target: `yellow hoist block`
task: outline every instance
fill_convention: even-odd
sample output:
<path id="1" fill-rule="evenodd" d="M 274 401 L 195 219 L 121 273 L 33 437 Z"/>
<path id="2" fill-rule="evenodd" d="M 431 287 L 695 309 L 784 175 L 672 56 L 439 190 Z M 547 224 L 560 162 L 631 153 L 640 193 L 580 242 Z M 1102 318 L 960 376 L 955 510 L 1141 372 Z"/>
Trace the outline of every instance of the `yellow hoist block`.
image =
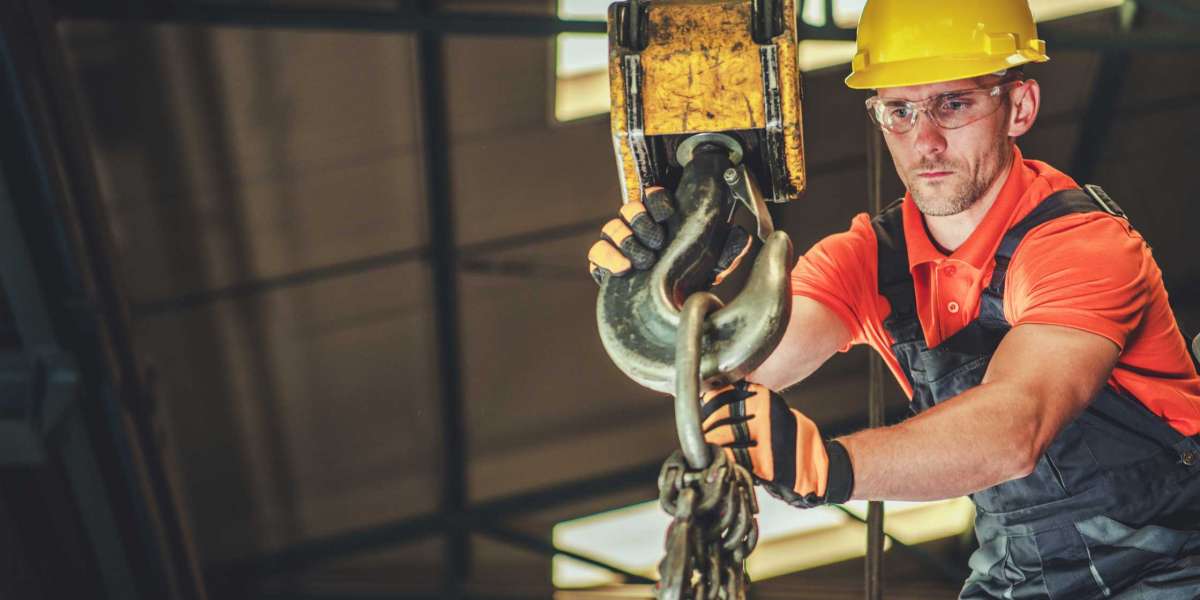
<path id="1" fill-rule="evenodd" d="M 785 202 L 798 198 L 806 184 L 802 129 L 801 84 L 797 55 L 795 0 L 626 0 L 609 6 L 609 69 L 613 139 L 625 202 L 641 199 L 647 187 L 658 185 L 673 188 L 681 169 L 676 159 L 676 149 L 687 137 L 704 133 L 721 133 L 738 140 L 747 169 L 754 174 L 766 202 Z"/>

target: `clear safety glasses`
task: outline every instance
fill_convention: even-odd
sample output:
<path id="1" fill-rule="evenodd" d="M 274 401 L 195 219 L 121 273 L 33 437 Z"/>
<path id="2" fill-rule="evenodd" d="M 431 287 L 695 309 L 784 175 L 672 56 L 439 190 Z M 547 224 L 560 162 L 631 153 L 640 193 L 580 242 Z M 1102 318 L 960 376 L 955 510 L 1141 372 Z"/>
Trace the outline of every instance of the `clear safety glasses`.
<path id="1" fill-rule="evenodd" d="M 935 124 L 944 129 L 960 128 L 990 115 L 1001 106 L 1008 88 L 1021 84 L 1023 80 L 1014 80 L 990 87 L 945 92 L 922 100 L 912 101 L 902 99 L 873 96 L 866 100 L 867 111 L 872 121 L 886 131 L 898 134 L 909 132 L 916 124 L 920 113 L 925 113 Z"/>

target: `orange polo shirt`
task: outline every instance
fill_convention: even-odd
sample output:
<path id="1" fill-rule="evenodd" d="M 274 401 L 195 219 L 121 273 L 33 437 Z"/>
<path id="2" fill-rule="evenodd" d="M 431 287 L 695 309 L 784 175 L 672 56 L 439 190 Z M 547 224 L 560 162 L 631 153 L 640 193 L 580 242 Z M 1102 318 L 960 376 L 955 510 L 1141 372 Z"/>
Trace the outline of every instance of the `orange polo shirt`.
<path id="1" fill-rule="evenodd" d="M 1108 383 L 1132 395 L 1186 436 L 1200 433 L 1200 381 L 1170 307 L 1160 271 L 1145 240 L 1124 220 L 1099 211 L 1060 217 L 1030 230 L 1014 253 L 1008 271 L 1004 297 L 1004 314 L 1011 326 L 1033 323 L 1067 326 L 1103 336 L 1121 348 L 1121 355 Z M 981 293 L 991 280 L 995 254 L 1003 235 L 1045 198 L 1056 191 L 1080 187 L 1068 176 L 1040 161 L 1025 160 L 1017 149 L 1012 168 L 993 206 L 970 237 L 950 255 L 944 254 L 929 237 L 921 214 L 908 194 L 901 205 L 910 271 L 914 281 L 916 308 L 928 346 L 933 348 L 978 317 Z M 868 344 L 879 352 L 911 399 L 912 391 L 891 349 L 892 339 L 882 325 L 891 308 L 877 290 L 877 241 L 868 214 L 855 215 L 849 230 L 823 239 L 801 258 L 791 274 L 792 294 L 813 298 L 833 310 L 852 333 L 852 344 Z"/>

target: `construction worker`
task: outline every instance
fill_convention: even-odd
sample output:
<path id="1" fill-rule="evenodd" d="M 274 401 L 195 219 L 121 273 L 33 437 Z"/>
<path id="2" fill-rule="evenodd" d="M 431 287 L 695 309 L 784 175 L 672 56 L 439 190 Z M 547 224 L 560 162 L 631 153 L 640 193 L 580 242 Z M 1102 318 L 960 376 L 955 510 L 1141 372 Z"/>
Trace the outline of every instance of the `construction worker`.
<path id="1" fill-rule="evenodd" d="M 856 215 L 848 231 L 825 238 L 800 258 L 791 275 L 794 310 L 779 349 L 746 380 L 704 396 L 705 438 L 726 448 L 768 491 L 801 508 L 851 500 L 936 500 L 969 494 L 977 507 L 976 531 L 979 544 L 960 598 L 1094 598 L 1193 599 L 1200 596 L 1200 380 L 1170 307 L 1160 273 L 1149 247 L 1112 200 L 1097 188 L 1087 189 L 1044 162 L 1024 158 L 1014 141 L 1034 127 L 1042 97 L 1039 83 L 1024 76 L 1023 64 L 1049 60 L 1025 0 L 960 0 L 953 2 L 870 0 L 863 11 L 848 87 L 876 91 L 866 102 L 868 117 L 881 128 L 906 196 L 877 216 Z M 864 343 L 880 354 L 910 398 L 915 416 L 899 424 L 825 440 L 815 424 L 773 392 L 800 382 L 833 355 Z M 663 240 L 657 221 L 670 212 L 668 194 L 656 188 L 643 203 L 628 203 L 589 254 L 593 274 L 601 278 L 650 267 Z"/>

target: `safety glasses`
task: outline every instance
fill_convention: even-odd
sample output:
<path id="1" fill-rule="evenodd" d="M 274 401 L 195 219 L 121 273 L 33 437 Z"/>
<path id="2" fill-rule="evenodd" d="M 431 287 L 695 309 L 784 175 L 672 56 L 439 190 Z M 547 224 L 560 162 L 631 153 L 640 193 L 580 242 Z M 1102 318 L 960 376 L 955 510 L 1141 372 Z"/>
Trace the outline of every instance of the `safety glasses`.
<path id="1" fill-rule="evenodd" d="M 925 113 L 935 124 L 944 129 L 960 128 L 993 114 L 1003 103 L 1007 89 L 1024 82 L 1020 80 L 1014 80 L 989 87 L 946 92 L 921 100 L 911 101 L 902 99 L 874 96 L 866 99 L 866 108 L 871 120 L 885 131 L 900 134 L 910 131 L 916 124 L 920 113 Z"/>

